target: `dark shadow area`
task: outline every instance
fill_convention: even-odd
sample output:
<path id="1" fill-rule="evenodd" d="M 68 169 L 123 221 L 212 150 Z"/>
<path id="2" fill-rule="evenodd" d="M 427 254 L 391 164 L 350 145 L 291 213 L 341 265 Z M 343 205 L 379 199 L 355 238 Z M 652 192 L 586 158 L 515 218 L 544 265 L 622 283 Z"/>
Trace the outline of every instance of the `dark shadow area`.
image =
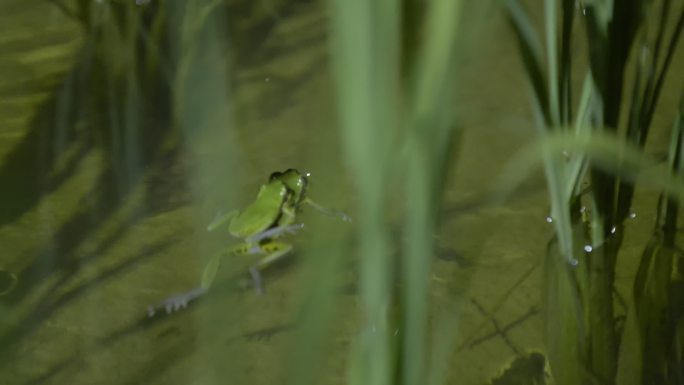
<path id="1" fill-rule="evenodd" d="M 220 281 L 212 291 L 188 305 L 188 309 L 182 309 L 169 313 L 160 310 L 153 317 L 148 316 L 144 308 L 138 309 L 140 316 L 132 323 L 94 342 L 86 351 L 82 351 L 67 358 L 52 367 L 49 371 L 26 382 L 26 385 L 38 385 L 48 382 L 57 375 L 68 369 L 72 369 L 77 366 L 83 364 L 83 357 L 92 355 L 108 349 L 114 344 L 126 338 L 144 333 L 152 327 L 160 325 L 168 325 L 165 329 L 155 336 L 139 337 L 135 338 L 146 338 L 163 339 L 180 337 L 176 345 L 178 355 L 170 355 L 177 358 L 191 354 L 194 348 L 192 344 L 194 338 L 189 338 L 191 334 L 177 326 L 182 319 L 190 313 L 207 306 L 215 306 L 214 300 L 229 293 L 238 294 L 244 293 L 247 288 L 238 282 L 249 275 L 243 274 L 234 274 Z M 92 285 L 121 272 L 121 268 L 130 268 L 172 245 L 172 242 L 158 244 L 136 257 L 132 258 L 120 266 L 105 273 Z M 39 309 L 41 314 L 36 314 L 35 326 L 56 309 L 56 305 L 63 305 L 83 292 L 91 284 L 86 284 L 82 287 L 66 294 L 55 301 L 46 301 Z M 276 327 L 271 330 L 260 330 L 244 334 L 238 337 L 250 340 L 268 339 L 267 334 L 273 335 L 294 326 L 294 322 L 288 326 L 283 326 L 282 331 Z M 155 353 L 153 361 L 161 363 L 163 368 L 169 368 L 175 360 L 168 361 L 161 359 L 166 353 Z M 0 344 L 11 343 L 15 340 L 0 339 Z M 26 333 L 30 331 L 27 327 L 23 327 L 18 331 Z M 25 325 L 32 320 L 28 319 L 22 324 Z M 0 351 L 0 358 L 4 352 Z M 146 374 L 143 378 L 149 379 Z M 157 373 L 157 367 L 153 370 Z"/>
<path id="2" fill-rule="evenodd" d="M 71 71 L 65 75 L 63 83 L 52 93 L 51 97 L 37 108 L 24 138 L 0 164 L 0 184 L 7 187 L 0 190 L 0 199 L 7 203 L 0 213 L 0 226 L 10 223 L 37 206 L 43 197 L 53 192 L 72 176 L 87 154 L 94 152 L 102 156 L 103 164 L 95 184 L 75 193 L 84 195 L 78 210 L 32 254 L 21 257 L 32 261 L 19 275 L 19 284 L 5 300 L 11 303 L 19 302 L 30 290 L 33 284 L 56 272 L 63 274 L 65 282 L 87 263 L 99 257 L 78 258 L 73 253 L 80 245 L 116 212 L 135 186 L 145 182 L 146 202 L 97 248 L 103 255 L 126 231 L 126 227 L 144 216 L 175 208 L 188 202 L 186 176 L 180 160 L 179 145 L 162 147 L 175 134 L 171 126 L 170 87 L 161 69 L 150 71 L 150 66 L 157 64 L 151 56 L 139 55 L 123 71 L 113 72 L 109 61 L 121 54 L 117 49 L 103 46 L 104 36 L 118 31 L 84 27 L 86 41 Z M 146 33 L 155 21 L 150 15 L 155 9 L 143 9 L 137 13 L 126 13 L 126 7 L 114 8 L 111 23 L 121 26 L 126 23 L 139 23 L 141 33 L 126 40 L 134 50 L 149 46 Z M 156 53 L 168 51 L 160 42 Z"/>
<path id="3" fill-rule="evenodd" d="M 4 202 L 0 210 L 0 226 L 9 225 L 31 210 L 35 210 L 42 199 L 64 185 L 65 180 L 72 178 L 86 157 L 94 152 L 102 157 L 100 169 L 94 183 L 74 192 L 84 196 L 78 209 L 46 239 L 40 240 L 29 254 L 15 257 L 27 262 L 23 270 L 15 272 L 19 280 L 13 290 L 0 298 L 10 308 L 17 306 L 47 279 L 58 278 L 19 323 L 4 328 L 0 337 L 0 357 L 4 357 L 0 366 L 11 364 L 12 353 L 19 343 L 59 309 L 106 281 L 117 277 L 170 246 L 172 242 L 159 243 L 117 263 L 91 280 L 80 283 L 76 281 L 82 268 L 106 254 L 142 217 L 186 203 L 185 184 L 186 176 L 179 165 L 179 145 L 162 147 L 173 133 L 170 122 L 170 91 L 164 79 L 145 78 L 144 82 L 134 83 L 129 82 L 130 72 L 110 73 L 109 56 L 120 54 L 102 46 L 102 31 L 90 30 L 71 70 L 65 75 L 62 83 L 47 100 L 38 106 L 28 126 L 27 133 L 0 163 L 0 199 Z M 85 240 L 98 231 L 124 203 L 134 188 L 145 182 L 146 202 L 140 205 L 116 227 L 91 255 L 81 257 L 75 253 Z M 148 74 L 150 63 L 145 61 L 148 57 L 139 56 L 128 71 Z M 63 288 L 75 284 L 76 288 L 59 295 Z M 165 179 L 158 176 L 172 168 L 180 172 L 167 173 Z M 140 36 L 132 44 L 142 44 Z M 126 143 L 135 143 L 134 148 L 126 147 Z M 51 206 L 58 207 L 60 203 L 55 201 Z M 47 219 L 53 214 L 44 212 Z"/>
<path id="4" fill-rule="evenodd" d="M 75 167 L 85 154 L 89 144 L 87 140 L 79 144 L 79 149 L 60 175 L 53 177 L 51 173 L 59 155 L 53 145 L 58 135 L 65 145 L 76 140 L 77 136 L 75 130 L 76 115 L 79 104 L 74 103 L 62 108 L 58 107 L 60 90 L 67 87 L 66 84 L 54 91 L 49 99 L 39 107 L 30 124 L 28 132 L 20 143 L 16 145 L 0 165 L 0 183 L 3 187 L 0 191 L 0 199 L 3 203 L 0 207 L 0 226 L 13 222 L 36 205 L 43 195 L 48 194 L 54 190 Z M 62 128 L 62 132 L 56 133 L 58 128 L 54 121 L 59 108 L 63 117 L 72 123 Z M 67 79 L 74 74 L 66 75 Z"/>
<path id="5" fill-rule="evenodd" d="M 133 12 L 123 3 L 112 2 L 111 28 L 94 25 L 87 17 L 87 9 L 73 10 L 73 17 L 84 24 L 85 44 L 75 57 L 73 66 L 47 100 L 37 107 L 24 136 L 0 163 L 0 223 L 0 227 L 10 225 L 39 207 L 42 200 L 65 185 L 66 181 L 75 176 L 85 160 L 94 153 L 102 158 L 94 184 L 73 192 L 83 196 L 78 209 L 46 239 L 42 239 L 27 255 L 18 256 L 26 267 L 16 273 L 18 280 L 10 292 L 0 298 L 10 309 L 29 297 L 38 285 L 56 277 L 44 294 L 17 325 L 4 329 L 0 338 L 0 368 L 10 365 L 12 353 L 21 342 L 61 308 L 105 282 L 116 278 L 172 245 L 171 241 L 154 244 L 98 274 L 96 278 L 83 282 L 76 281 L 83 268 L 101 258 L 124 237 L 131 227 L 147 216 L 177 208 L 189 202 L 188 181 L 181 136 L 172 125 L 171 107 L 173 67 L 169 46 L 174 43 L 165 34 L 154 36 L 153 29 L 167 30 L 166 20 L 159 21 L 156 6 L 143 7 Z M 260 20 L 247 30 L 241 30 L 228 38 L 234 46 L 230 48 L 240 60 L 265 60 L 258 51 L 277 23 L 276 19 Z M 144 185 L 145 200 L 103 240 L 92 254 L 80 256 L 75 252 L 107 223 L 140 184 Z M 94 344 L 97 349 L 105 348 L 119 339 L 139 332 L 169 317 L 147 318 L 143 308 L 140 320 Z M 189 352 L 192 347 L 180 346 L 177 351 L 153 355 L 154 366 L 142 378 L 150 379 L 174 363 L 176 358 Z M 81 362 L 79 357 L 73 357 L 52 368 L 49 372 L 30 380 L 31 384 L 45 383 L 71 365 Z M 119 33 L 133 48 L 122 53 L 121 47 L 109 47 L 104 44 L 106 33 Z M 117 56 L 134 52 L 133 59 L 124 70 L 113 72 L 110 61 Z M 287 257 L 284 262 L 270 268 L 267 279 L 276 279 L 292 259 Z M 125 36 L 131 17 L 136 18 L 139 36 Z M 245 274 L 228 280 L 232 290 L 252 290 L 248 285 L 235 285 Z M 282 90 L 299 85 L 303 78 L 298 77 L 284 82 Z M 230 8 L 230 18 L 239 18 L 239 8 Z M 65 286 L 77 287 L 59 295 Z M 93 2 L 77 1 L 84 8 Z M 244 1 L 241 6 L 252 7 L 254 3 Z M 174 334 L 173 327 L 164 333 Z M 310 1 L 293 1 L 291 5 Z M 152 45 L 155 55 L 149 54 Z"/>
<path id="6" fill-rule="evenodd" d="M 107 336 L 96 341 L 85 350 L 66 358 L 46 372 L 26 382 L 25 385 L 38 385 L 47 383 L 60 374 L 84 364 L 84 358 L 109 349 L 114 345 L 129 337 L 153 339 L 173 339 L 173 353 L 167 350 L 155 353 L 146 367 L 150 369 L 153 377 L 159 375 L 169 368 L 181 358 L 193 354 L 196 340 L 192 331 L 178 325 L 192 326 L 187 321 L 191 313 L 198 311 L 210 311 L 221 307 L 225 303 L 224 299 L 226 295 L 256 295 L 250 285 L 250 275 L 246 272 L 238 272 L 226 275 L 205 295 L 190 303 L 187 308 L 168 313 L 160 311 L 151 317 L 146 314 L 145 309 L 139 309 L 140 316 L 133 322 L 127 326 L 111 333 Z M 309 306 L 305 305 L 291 321 L 274 321 L 272 326 L 255 329 L 222 340 L 219 344 L 228 345 L 241 341 L 254 342 L 264 342 L 279 334 L 290 332 L 302 325 L 302 318 L 306 316 Z M 264 272 L 264 278 L 271 282 L 278 279 L 295 264 L 299 263 L 295 254 L 276 263 Z M 131 266 L 161 250 L 149 250 L 125 264 Z M 80 294 L 84 290 L 76 290 L 55 301 L 62 304 Z M 149 382 L 150 374 L 132 370 L 124 373 L 133 377 L 139 376 Z M 161 325 L 165 327 L 154 335 L 142 335 L 153 327 Z M 102 280 L 117 272 L 112 271 L 103 274 Z M 164 243 L 154 247 L 166 248 L 172 245 Z M 43 311 L 50 311 L 54 308 L 45 306 Z M 337 295 L 346 295 L 340 290 Z M 7 342 L 0 339 L 0 344 Z"/>
<path id="7" fill-rule="evenodd" d="M 168 316 L 150 317 L 146 316 L 144 310 L 140 308 L 140 318 L 126 327 L 113 332 L 108 336 L 97 341 L 85 351 L 77 355 L 73 355 L 57 364 L 52 367 L 49 371 L 26 382 L 26 385 L 36 385 L 48 382 L 57 375 L 68 369 L 83 363 L 83 357 L 92 355 L 104 350 L 119 341 L 133 335 L 144 332 L 154 325 L 168 321 L 170 317 Z M 172 325 L 167 328 L 158 338 L 166 337 L 181 333 L 177 327 Z M 177 347 L 183 352 L 183 356 L 191 350 L 182 343 Z"/>
<path id="8" fill-rule="evenodd" d="M 83 295 L 88 291 L 107 281 L 112 279 L 133 268 L 138 264 L 161 252 L 173 244 L 172 240 L 171 241 L 160 242 L 147 248 L 139 253 L 109 269 L 105 270 L 96 277 L 79 285 L 75 288 L 61 295 L 53 295 L 54 291 L 48 292 L 34 307 L 15 327 L 9 328 L 0 338 L 0 357 L 4 357 L 0 362 L 0 367 L 12 363 L 11 356 L 12 352 L 23 338 L 28 335 L 46 319 L 50 317 L 57 310 Z"/>
<path id="9" fill-rule="evenodd" d="M 285 20 L 297 13 L 302 6 L 316 6 L 316 2 L 311 0 L 296 0 L 282 1 L 277 4 L 269 11 L 264 8 L 263 2 L 247 0 L 226 0 L 226 14 L 234 52 L 236 53 L 234 62 L 237 67 L 248 67 L 262 63 L 285 52 L 266 49 L 265 46 L 280 21 Z M 302 46 L 297 44 L 294 48 L 298 48 Z"/>

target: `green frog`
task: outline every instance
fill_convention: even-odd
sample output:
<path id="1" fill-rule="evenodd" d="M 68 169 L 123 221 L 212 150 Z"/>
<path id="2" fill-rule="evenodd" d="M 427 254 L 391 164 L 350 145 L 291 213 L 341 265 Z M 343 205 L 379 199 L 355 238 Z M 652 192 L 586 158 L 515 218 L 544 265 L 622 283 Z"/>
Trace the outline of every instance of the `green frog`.
<path id="1" fill-rule="evenodd" d="M 316 203 L 306 196 L 309 174 L 303 174 L 295 169 L 288 169 L 282 172 L 275 172 L 270 175 L 267 183 L 261 186 L 255 200 L 241 212 L 236 210 L 221 216 L 208 225 L 207 230 L 212 231 L 228 223 L 228 232 L 233 236 L 244 241 L 223 251 L 211 258 L 203 270 L 200 287 L 188 292 L 173 296 L 158 305 L 148 307 L 148 313 L 151 317 L 160 308 L 166 309 L 167 313 L 183 308 L 192 300 L 204 294 L 213 284 L 222 259 L 227 256 L 261 255 L 261 257 L 249 270 L 257 294 L 264 294 L 261 271 L 291 252 L 292 245 L 278 240 L 282 235 L 295 233 L 303 228 L 303 224 L 294 222 L 303 205 L 308 205 L 325 214 L 338 217 L 347 222 L 351 222 L 351 218 L 342 212 L 326 208 Z"/>

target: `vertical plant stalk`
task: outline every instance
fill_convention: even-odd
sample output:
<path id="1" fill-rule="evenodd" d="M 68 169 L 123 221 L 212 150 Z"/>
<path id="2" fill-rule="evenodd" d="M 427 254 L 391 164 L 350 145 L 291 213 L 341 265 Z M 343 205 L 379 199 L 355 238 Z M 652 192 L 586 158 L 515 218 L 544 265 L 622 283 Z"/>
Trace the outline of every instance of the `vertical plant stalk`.
<path id="1" fill-rule="evenodd" d="M 533 105 L 538 127 L 542 136 L 558 128 L 560 106 L 552 107 L 551 103 L 558 103 L 558 60 L 555 43 L 556 39 L 556 28 L 550 26 L 555 23 L 555 7 L 551 1 L 546 3 L 545 15 L 552 20 L 546 21 L 547 35 L 547 40 L 551 46 L 547 48 L 547 66 L 554 77 L 547 80 L 544 75 L 542 53 L 543 48 L 537 34 L 522 5 L 516 0 L 507 0 L 506 5 L 510 23 L 517 37 L 521 53 L 531 84 Z M 568 180 L 565 162 L 558 153 L 553 153 L 544 149 L 544 169 L 551 205 L 551 214 L 558 239 L 559 253 L 565 261 L 573 265 L 577 264 L 577 259 L 574 254 L 570 215 L 568 204 L 570 197 L 566 192 L 573 191 L 577 181 Z M 556 96 L 551 96 L 552 91 Z"/>
<path id="2" fill-rule="evenodd" d="M 425 362 L 429 280 L 431 261 L 434 249 L 434 233 L 436 228 L 446 164 L 444 160 L 452 143 L 451 138 L 453 134 L 452 95 L 455 84 L 453 75 L 455 44 L 460 17 L 461 1 L 434 2 L 429 4 L 424 25 L 425 38 L 422 50 L 417 52 L 415 70 L 415 86 L 409 88 L 412 109 L 406 138 L 409 151 L 406 191 L 408 201 L 412 203 L 407 211 L 406 244 L 402 260 L 404 284 L 402 297 L 403 307 L 402 347 L 403 385 L 417 385 L 423 383 L 427 375 Z"/>
<path id="3" fill-rule="evenodd" d="M 676 199 L 662 193 L 658 203 L 658 214 L 654 233 L 643 253 L 634 283 L 634 308 L 631 316 L 636 319 L 639 345 L 638 362 L 634 363 L 641 383 L 676 383 L 676 378 L 681 375 L 680 360 L 677 359 L 676 326 L 682 320 L 682 312 L 676 308 L 682 306 L 676 300 L 673 277 L 676 230 L 679 204 Z M 668 162 L 669 168 L 675 175 L 681 175 L 682 170 L 684 143 L 684 93 L 680 101 L 680 111 L 673 128 Z"/>
<path id="4" fill-rule="evenodd" d="M 616 215 L 620 203 L 617 198 L 619 179 L 591 165 L 590 166 L 592 193 L 592 202 L 594 206 L 592 226 L 602 242 L 599 247 L 594 249 L 588 259 L 589 267 L 589 278 L 588 301 L 585 305 L 588 313 L 589 360 L 587 364 L 594 375 L 601 381 L 608 384 L 614 383 L 617 370 L 617 355 L 618 337 L 616 332 L 613 305 L 613 292 L 615 264 L 622 241 L 622 223 Z M 608 130 L 617 131 L 624 84 L 624 75 L 630 51 L 643 17 L 641 13 L 643 4 L 640 0 L 623 1 L 589 5 L 586 9 L 587 19 L 587 31 L 590 49 L 590 66 L 602 108 L 598 124 Z"/>
<path id="5" fill-rule="evenodd" d="M 596 224 L 601 226 L 603 235 L 607 240 L 604 246 L 597 250 L 601 252 L 590 260 L 592 289 L 591 298 L 597 301 L 592 307 L 595 314 L 590 317 L 592 351 L 597 350 L 592 356 L 592 367 L 602 378 L 609 379 L 614 378 L 617 368 L 617 350 L 618 338 L 614 327 L 607 321 L 613 319 L 612 306 L 612 295 L 615 263 L 622 240 L 622 224 L 630 212 L 635 185 L 629 182 L 593 169 L 592 174 L 592 183 L 599 220 Z M 618 124 L 619 110 L 622 99 L 623 77 L 630 48 L 635 40 L 636 32 L 643 21 L 642 8 L 647 6 L 640 1 L 628 1 L 614 4 L 605 44 L 607 49 L 605 53 L 594 51 L 605 56 L 600 60 L 592 60 L 592 63 L 604 62 L 606 67 L 591 66 L 594 75 L 603 72 L 604 78 L 597 88 L 601 90 L 603 102 L 603 125 L 615 130 Z M 627 129 L 627 140 L 643 148 L 645 143 L 660 90 L 682 28 L 684 9 L 680 15 L 670 40 L 664 61 L 658 73 L 659 52 L 665 38 L 664 33 L 670 7 L 670 0 L 665 0 L 662 4 L 660 24 L 651 61 L 637 63 L 637 75 L 632 100 L 632 109 Z M 670 248 L 647 248 L 643 258 L 641 269 L 645 271 L 660 271 L 658 281 L 667 275 L 666 267 L 671 265 Z M 655 303 L 666 301 L 661 295 L 650 299 Z M 646 78 L 645 88 L 641 91 L 640 78 L 643 74 Z M 610 237 L 615 228 L 617 236 Z M 662 240 L 655 239 L 656 244 L 660 244 Z M 656 265 L 651 265 L 651 260 L 656 261 Z M 591 42 L 597 40 L 590 35 Z M 635 288 L 635 302 L 638 294 Z M 653 290 L 663 293 L 667 290 Z M 650 255 L 658 255 L 652 260 Z M 590 23 L 596 19 L 590 18 Z M 655 351 L 648 354 L 653 356 Z"/>
<path id="6" fill-rule="evenodd" d="M 558 129 L 560 125 L 561 119 L 559 87 L 559 81 L 557 40 L 557 31 L 556 0 L 545 0 L 545 18 L 544 16 L 545 24 L 546 48 L 547 57 L 548 79 L 548 89 L 547 91 L 550 119 L 549 129 Z"/>
<path id="7" fill-rule="evenodd" d="M 563 126 L 569 126 L 572 119 L 572 93 L 571 84 L 572 86 L 571 70 L 572 66 L 571 59 L 571 41 L 573 28 L 575 0 L 562 0 L 562 25 L 559 70 L 559 89 L 560 117 L 560 121 Z"/>
<path id="8" fill-rule="evenodd" d="M 360 194 L 359 215 L 356 221 L 359 238 L 359 249 L 361 274 L 360 291 L 364 326 L 353 354 L 350 372 L 350 383 L 382 385 L 390 383 L 393 371 L 388 318 L 391 288 L 390 273 L 393 267 L 391 260 L 388 228 L 385 224 L 385 196 L 390 193 L 386 180 L 391 162 L 390 144 L 398 123 L 399 65 L 399 7 L 396 0 L 384 0 L 369 2 L 362 0 L 331 0 L 333 56 L 344 153 Z"/>
<path id="9" fill-rule="evenodd" d="M 616 203 L 618 178 L 589 163 L 592 189 L 590 198 L 595 208 L 592 213 L 593 240 L 582 237 L 572 228 L 585 226 L 581 220 L 572 220 L 572 207 L 585 163 L 581 156 L 570 156 L 570 162 L 566 161 L 544 148 L 544 166 L 560 254 L 569 262 L 581 261 L 580 268 L 569 275 L 578 287 L 577 294 L 582 302 L 582 317 L 587 326 L 584 332 L 577 334 L 582 350 L 570 345 L 566 347 L 580 355 L 579 363 L 586 365 L 585 371 L 593 378 L 607 384 L 614 383 L 617 358 L 617 336 L 615 332 L 613 308 L 613 287 L 615 263 L 622 237 L 620 223 L 616 222 Z M 589 38 L 591 78 L 595 92 L 583 93 L 579 116 L 575 122 L 584 127 L 586 111 L 594 111 L 593 124 L 617 132 L 623 86 L 623 79 L 629 53 L 641 19 L 641 0 L 630 0 L 623 2 L 590 2 L 585 9 L 587 32 Z M 557 35 L 556 0 L 547 0 L 545 4 L 546 65 L 548 79 L 544 79 L 543 65 L 539 55 L 538 38 L 518 1 L 508 0 L 506 4 L 520 44 L 522 56 L 533 87 L 537 114 L 546 125 L 543 135 L 569 122 L 570 100 L 570 57 L 569 52 L 572 30 L 573 8 L 570 1 L 561 1 L 563 14 L 560 53 L 557 49 Z M 568 373 L 573 370 L 573 364 L 568 365 L 556 353 L 557 359 L 550 359 L 559 372 Z M 548 271 L 563 281 L 564 269 L 553 268 Z M 587 256 L 578 247 L 591 244 L 595 247 Z M 571 294 L 572 290 L 558 289 L 551 292 Z M 555 298 L 563 303 L 568 298 Z M 613 235 L 616 226 L 619 230 L 617 235 Z M 556 381 L 567 381 L 557 377 Z M 559 55 L 563 62 L 558 64 Z"/>
<path id="10" fill-rule="evenodd" d="M 659 28 L 650 61 L 645 58 L 639 58 L 636 71 L 636 77 L 631 104 L 631 111 L 627 125 L 627 133 L 628 139 L 643 148 L 646 142 L 655 109 L 663 84 L 682 32 L 684 28 L 684 7 L 682 7 L 666 50 L 662 65 L 658 65 L 660 51 L 665 39 L 665 28 L 669 17 L 670 1 L 665 0 L 662 6 Z M 622 222 L 628 217 L 630 206 L 634 192 L 634 186 L 628 183 L 621 182 L 618 188 L 617 223 Z M 645 85 L 642 90 L 641 77 L 646 76 Z M 644 40 L 642 49 L 647 49 L 647 44 Z"/>

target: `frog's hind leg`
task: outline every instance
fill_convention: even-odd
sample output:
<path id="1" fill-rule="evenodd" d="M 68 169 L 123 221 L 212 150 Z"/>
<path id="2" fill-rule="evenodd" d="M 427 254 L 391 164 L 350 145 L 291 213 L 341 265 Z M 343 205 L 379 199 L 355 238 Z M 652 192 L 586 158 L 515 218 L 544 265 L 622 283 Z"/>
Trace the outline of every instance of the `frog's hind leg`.
<path id="1" fill-rule="evenodd" d="M 221 260 L 225 257 L 230 256 L 237 256 L 253 254 L 261 254 L 262 252 L 260 246 L 247 243 L 242 243 L 226 249 L 212 257 L 206 264 L 201 277 L 201 287 L 208 290 L 211 286 L 220 267 Z"/>
<path id="2" fill-rule="evenodd" d="M 287 254 L 292 250 L 292 245 L 281 242 L 269 242 L 258 246 L 262 253 L 267 255 L 255 264 L 249 270 L 253 280 L 256 292 L 260 295 L 264 294 L 263 280 L 260 271 L 271 265 Z"/>
<path id="3" fill-rule="evenodd" d="M 269 241 L 261 244 L 243 243 L 227 249 L 211 258 L 203 270 L 201 281 L 201 288 L 207 290 L 211 287 L 218 271 L 222 259 L 227 256 L 239 256 L 257 254 L 266 255 L 249 269 L 256 292 L 260 295 L 264 293 L 263 282 L 260 270 L 266 268 L 287 254 L 292 250 L 292 245 L 286 243 Z"/>

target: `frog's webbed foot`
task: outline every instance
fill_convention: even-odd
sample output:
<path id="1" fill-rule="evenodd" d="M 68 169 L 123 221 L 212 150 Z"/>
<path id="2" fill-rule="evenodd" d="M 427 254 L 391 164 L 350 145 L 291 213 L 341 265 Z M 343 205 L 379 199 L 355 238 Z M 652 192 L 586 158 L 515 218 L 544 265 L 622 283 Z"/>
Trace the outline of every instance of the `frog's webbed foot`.
<path id="1" fill-rule="evenodd" d="M 160 303 L 156 305 L 149 305 L 147 309 L 148 317 L 153 317 L 159 311 L 163 309 L 168 314 L 172 313 L 187 307 L 188 303 L 200 297 L 206 293 L 207 289 L 202 287 L 198 287 L 187 292 L 171 296 Z"/>
<path id="2" fill-rule="evenodd" d="M 293 225 L 274 227 L 259 233 L 245 239 L 247 243 L 256 243 L 264 239 L 269 238 L 275 237 L 286 233 L 289 234 L 294 234 L 303 228 L 305 224 L 291 224 Z"/>

